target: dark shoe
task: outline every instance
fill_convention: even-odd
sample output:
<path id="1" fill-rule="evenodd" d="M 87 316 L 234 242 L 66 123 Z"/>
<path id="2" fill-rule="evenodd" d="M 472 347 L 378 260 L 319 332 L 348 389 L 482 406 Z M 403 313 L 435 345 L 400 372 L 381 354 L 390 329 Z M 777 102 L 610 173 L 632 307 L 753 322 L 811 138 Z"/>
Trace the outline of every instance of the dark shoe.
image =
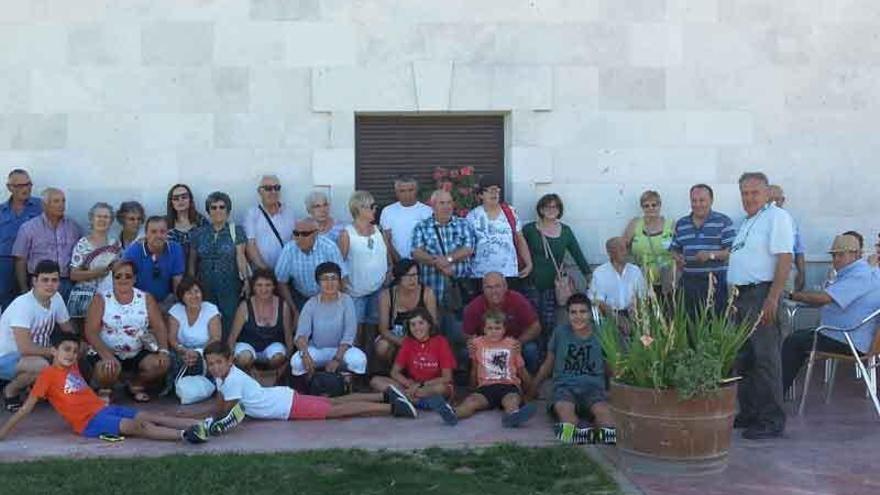
<path id="1" fill-rule="evenodd" d="M 391 404 L 392 416 L 413 419 L 418 416 L 417 408 L 406 398 L 395 398 Z"/>
<path id="2" fill-rule="evenodd" d="M 458 422 L 458 418 L 453 407 L 440 395 L 435 395 L 423 399 L 430 409 L 438 413 L 446 424 L 450 426 L 455 426 Z"/>
<path id="3" fill-rule="evenodd" d="M 755 422 L 753 418 L 744 416 L 741 414 L 739 414 L 735 417 L 733 425 L 734 429 L 741 429 L 748 428 L 754 424 Z"/>
<path id="4" fill-rule="evenodd" d="M 237 402 L 225 416 L 219 419 L 208 421 L 206 421 L 205 425 L 211 436 L 218 436 L 226 433 L 238 426 L 245 419 L 245 413 L 241 402 Z"/>
<path id="5" fill-rule="evenodd" d="M 183 438 L 186 441 L 193 444 L 198 444 L 207 442 L 209 434 L 203 423 L 199 423 L 184 430 Z"/>
<path id="6" fill-rule="evenodd" d="M 22 407 L 23 403 L 19 395 L 11 397 L 3 397 L 4 404 L 5 410 L 11 413 L 16 412 Z"/>
<path id="7" fill-rule="evenodd" d="M 502 419 L 502 426 L 508 428 L 518 427 L 528 421 L 536 412 L 536 407 L 531 403 L 524 405 L 517 410 L 509 414 L 505 414 Z"/>
<path id="8" fill-rule="evenodd" d="M 383 393 L 383 401 L 389 404 L 393 403 L 396 399 L 406 399 L 405 394 L 398 389 L 395 385 L 389 385 Z"/>
<path id="9" fill-rule="evenodd" d="M 754 424 L 756 425 L 749 426 L 743 433 L 742 437 L 749 440 L 760 440 L 778 438 L 782 437 L 783 433 L 783 429 L 774 426 Z"/>

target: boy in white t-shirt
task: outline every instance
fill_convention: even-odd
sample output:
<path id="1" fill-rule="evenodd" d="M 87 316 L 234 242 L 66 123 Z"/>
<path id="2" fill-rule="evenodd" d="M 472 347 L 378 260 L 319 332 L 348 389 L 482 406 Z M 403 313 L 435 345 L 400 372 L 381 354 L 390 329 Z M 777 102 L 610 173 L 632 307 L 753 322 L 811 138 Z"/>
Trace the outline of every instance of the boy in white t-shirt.
<path id="1" fill-rule="evenodd" d="M 0 318 L 0 379 L 10 382 L 2 389 L 2 397 L 7 411 L 15 412 L 23 405 L 20 396 L 21 391 L 32 385 L 42 370 L 50 364 L 53 355 L 50 339 L 56 324 L 65 332 L 74 332 L 66 306 L 58 290 L 60 283 L 60 268 L 56 262 L 44 259 L 35 266 L 32 290 L 16 298 L 5 310 Z"/>
<path id="2" fill-rule="evenodd" d="M 224 341 L 214 341 L 204 348 L 204 353 L 209 372 L 216 380 L 220 410 L 219 416 L 233 417 L 240 406 L 246 416 L 259 419 L 292 420 L 317 420 L 352 417 L 392 415 L 398 417 L 415 418 L 418 410 L 399 390 L 390 390 L 385 393 L 353 394 L 336 398 L 329 398 L 296 393 L 293 389 L 284 386 L 264 387 L 253 378 L 235 366 L 230 348 Z M 222 433 L 234 419 L 219 420 L 211 429 L 212 434 Z"/>

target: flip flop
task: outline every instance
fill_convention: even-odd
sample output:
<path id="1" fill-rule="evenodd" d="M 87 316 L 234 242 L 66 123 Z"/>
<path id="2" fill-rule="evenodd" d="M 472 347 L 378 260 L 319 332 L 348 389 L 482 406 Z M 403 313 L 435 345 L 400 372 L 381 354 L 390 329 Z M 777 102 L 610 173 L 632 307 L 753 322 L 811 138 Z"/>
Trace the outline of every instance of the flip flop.
<path id="1" fill-rule="evenodd" d="M 126 389 L 133 400 L 138 403 L 145 403 L 151 400 L 150 396 L 145 392 L 143 388 L 132 388 L 130 387 Z"/>

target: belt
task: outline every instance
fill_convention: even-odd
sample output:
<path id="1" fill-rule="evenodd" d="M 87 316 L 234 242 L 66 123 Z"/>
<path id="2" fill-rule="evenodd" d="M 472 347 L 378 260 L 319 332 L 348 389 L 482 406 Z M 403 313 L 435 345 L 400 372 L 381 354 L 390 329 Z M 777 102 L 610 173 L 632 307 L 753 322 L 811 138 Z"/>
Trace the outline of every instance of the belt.
<path id="1" fill-rule="evenodd" d="M 736 285 L 736 287 L 740 292 L 752 290 L 760 287 L 772 285 L 772 282 L 757 282 L 755 283 L 740 285 Z"/>

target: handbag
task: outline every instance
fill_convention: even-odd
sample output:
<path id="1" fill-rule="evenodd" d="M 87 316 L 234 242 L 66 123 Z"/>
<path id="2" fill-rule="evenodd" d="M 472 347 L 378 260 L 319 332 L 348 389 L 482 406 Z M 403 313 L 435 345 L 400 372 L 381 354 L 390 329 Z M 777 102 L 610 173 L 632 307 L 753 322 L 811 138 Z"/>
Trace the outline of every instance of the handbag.
<path id="1" fill-rule="evenodd" d="M 556 272 L 554 280 L 554 287 L 557 306 L 566 306 L 568 299 L 575 293 L 574 282 L 570 276 L 563 268 L 561 264 L 557 264 L 557 262 L 548 241 L 547 237 L 541 231 L 541 235 L 545 256 L 550 259 Z"/>
<path id="2" fill-rule="evenodd" d="M 181 404 L 186 405 L 200 402 L 209 398 L 212 396 L 216 388 L 213 382 L 203 375 L 193 375 L 185 376 L 189 366 L 183 366 L 178 373 L 175 382 L 175 391 L 180 400 Z M 203 368 L 201 369 L 206 369 L 206 364 L 203 357 L 201 357 Z"/>
<path id="3" fill-rule="evenodd" d="M 517 241 L 516 220 L 513 211 L 509 205 L 505 203 L 500 203 L 499 205 L 511 228 L 511 232 L 514 251 L 516 252 L 517 262 L 517 272 L 519 273 L 525 268 L 526 264 L 524 259 L 521 255 L 517 245 Z"/>

